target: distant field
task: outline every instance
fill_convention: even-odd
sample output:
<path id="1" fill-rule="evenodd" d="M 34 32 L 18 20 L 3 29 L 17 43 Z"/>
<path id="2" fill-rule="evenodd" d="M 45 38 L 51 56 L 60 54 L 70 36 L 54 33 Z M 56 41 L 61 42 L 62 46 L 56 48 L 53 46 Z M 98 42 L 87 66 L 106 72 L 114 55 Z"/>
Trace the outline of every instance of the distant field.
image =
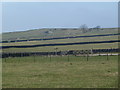
<path id="1" fill-rule="evenodd" d="M 3 52 L 43 52 L 41 51 L 45 52 L 50 51 L 55 51 L 54 48 L 58 48 L 58 51 L 71 50 L 78 50 L 93 49 L 104 49 L 108 48 L 106 49 L 114 48 L 118 48 L 118 42 L 114 43 L 109 43 L 93 44 L 78 45 L 74 45 L 58 46 L 50 46 L 40 47 L 24 48 L 15 48 L 3 49 Z M 118 35 L 116 36 L 109 36 L 97 37 L 81 38 L 64 39 L 54 40 L 37 41 L 31 41 L 23 42 L 7 43 L 3 43 L 2 46 L 16 46 L 21 45 L 19 46 L 27 45 L 31 45 L 44 44 L 48 44 L 61 43 L 65 43 L 80 42 L 87 42 L 98 41 L 113 40 L 118 40 Z"/>
<path id="2" fill-rule="evenodd" d="M 42 52 L 55 51 L 55 48 L 58 48 L 58 51 L 71 50 L 77 50 L 94 49 L 103 49 L 118 48 L 118 42 L 114 43 L 109 43 L 93 44 L 78 45 L 74 45 L 58 46 L 51 46 L 39 47 L 23 48 L 15 48 L 3 49 L 3 52 Z M 115 36 L 108 36 L 96 37 L 92 37 L 76 38 L 65 39 L 51 40 L 35 41 L 19 42 L 7 43 L 3 43 L 2 46 L 18 46 L 31 45 L 48 44 L 65 43 L 83 42 L 86 42 L 101 41 L 118 40 L 118 35 L 113 35 Z M 118 33 L 118 30 L 116 28 L 112 29 L 113 28 L 107 29 L 107 28 L 99 31 L 95 30 L 94 30 L 90 32 L 85 33 L 81 33 L 80 30 L 76 29 L 78 30 L 71 30 L 73 29 L 65 30 L 50 30 L 54 32 L 54 37 L 71 36 L 69 35 L 67 35 L 68 31 L 72 34 L 70 35 L 73 36 L 78 36 L 82 35 L 80 36 L 91 35 L 98 35 L 111 34 Z M 36 33 L 36 37 L 37 38 L 43 37 L 41 35 L 41 32 L 43 36 L 44 35 L 46 35 L 45 38 L 48 38 L 48 36 L 46 36 L 50 34 L 46 34 L 43 32 L 46 31 L 50 31 L 47 29 L 43 29 L 45 30 L 33 30 L 22 32 L 17 32 L 7 33 L 3 34 L 3 41 L 6 37 L 7 38 L 11 39 L 11 37 L 16 38 L 14 37 L 18 37 L 18 38 L 23 36 L 24 35 L 26 37 L 30 35 L 31 36 L 28 38 L 33 38 L 35 35 Z M 40 37 L 37 37 L 37 36 L 41 36 Z M 39 32 L 39 35 L 38 34 Z"/>
<path id="3" fill-rule="evenodd" d="M 73 45 L 59 46 L 49 46 L 41 47 L 27 48 L 15 48 L 3 49 L 3 52 L 44 52 L 55 51 L 55 48 L 58 48 L 58 51 L 73 50 L 79 50 L 94 49 L 105 49 L 118 48 L 118 42 L 114 43 L 107 43 L 97 44 L 93 44 L 79 45 Z"/>
<path id="4" fill-rule="evenodd" d="M 21 42 L 17 42 L 13 43 L 15 42 L 11 43 L 3 43 L 2 46 L 13 46 L 22 45 L 20 46 L 27 45 L 31 45 L 44 44 L 49 44 L 62 43 L 67 43 L 80 42 L 88 42 L 97 41 L 101 41 L 114 40 L 118 40 L 118 35 L 114 35 L 116 36 L 109 36 L 95 37 L 91 37 L 77 38 L 63 39 L 55 40 L 51 40 L 37 41 L 33 41 Z"/>
<path id="5" fill-rule="evenodd" d="M 38 29 L 25 31 L 23 32 L 24 31 L 20 32 L 13 32 L 0 34 L 2 35 L 2 39 L 3 41 L 5 40 L 9 40 L 24 39 L 37 39 L 38 37 L 38 39 L 42 38 L 40 39 L 46 38 L 61 37 L 71 36 L 84 35 L 88 35 L 103 34 L 109 34 L 113 33 L 111 34 L 118 33 L 118 29 L 116 28 L 103 28 L 103 30 L 95 30 L 97 29 L 88 32 L 86 33 L 82 33 L 80 29 L 78 28 L 76 29 Z M 47 33 L 45 32 L 49 32 L 50 31 L 53 33 Z"/>
<path id="6" fill-rule="evenodd" d="M 3 74 L 2 81 L 2 87 L 5 88 L 117 88 L 118 82 L 118 56 L 109 56 L 109 60 L 106 60 L 106 56 L 99 56 L 89 57 L 89 59 L 90 60 L 86 61 L 86 57 L 82 57 L 76 56 L 78 57 L 72 56 L 71 55 L 69 60 L 68 62 L 68 57 L 64 56 L 65 57 L 59 57 L 59 56 L 50 58 L 51 57 L 44 57 L 36 56 L 35 58 L 33 57 L 12 58 L 7 58 L 5 63 L 5 59 L 3 59 L 3 63 L 2 68 L 3 71 L 2 76 Z"/>

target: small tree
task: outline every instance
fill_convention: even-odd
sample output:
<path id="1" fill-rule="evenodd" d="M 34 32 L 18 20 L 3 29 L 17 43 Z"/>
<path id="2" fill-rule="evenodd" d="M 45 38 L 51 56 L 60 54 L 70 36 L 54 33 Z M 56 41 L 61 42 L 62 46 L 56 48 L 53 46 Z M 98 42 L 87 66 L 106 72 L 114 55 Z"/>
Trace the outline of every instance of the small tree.
<path id="1" fill-rule="evenodd" d="M 89 29 L 88 28 L 86 24 L 84 24 L 80 26 L 81 31 L 84 33 L 88 32 Z"/>
<path id="2" fill-rule="evenodd" d="M 96 26 L 95 28 L 96 30 L 100 30 L 101 27 L 100 26 Z"/>

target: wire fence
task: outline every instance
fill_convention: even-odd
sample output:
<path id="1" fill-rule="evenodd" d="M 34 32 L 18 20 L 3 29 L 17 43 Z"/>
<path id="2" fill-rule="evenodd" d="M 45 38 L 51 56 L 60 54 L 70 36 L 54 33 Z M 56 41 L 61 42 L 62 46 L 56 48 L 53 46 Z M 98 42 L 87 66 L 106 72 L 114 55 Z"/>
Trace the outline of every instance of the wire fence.
<path id="1" fill-rule="evenodd" d="M 119 53 L 119 49 L 118 48 L 116 49 L 110 48 L 112 49 L 97 49 L 83 50 L 75 50 L 61 51 L 47 52 L 11 52 L 3 53 L 5 52 L 1 53 L 0 57 L 1 55 L 2 58 L 15 57 L 19 57 L 34 56 L 63 56 L 67 55 L 67 56 L 71 55 L 80 56 L 91 56 L 100 55 L 98 56 L 103 55 L 111 55 L 109 54 L 114 55 L 114 53 Z"/>

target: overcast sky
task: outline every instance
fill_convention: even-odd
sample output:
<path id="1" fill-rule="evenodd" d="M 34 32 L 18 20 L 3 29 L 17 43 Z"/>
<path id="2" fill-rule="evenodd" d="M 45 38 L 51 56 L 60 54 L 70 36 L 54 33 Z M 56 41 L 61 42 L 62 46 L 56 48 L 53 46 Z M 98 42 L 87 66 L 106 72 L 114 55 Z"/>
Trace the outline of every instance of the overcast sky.
<path id="1" fill-rule="evenodd" d="M 57 27 L 55 28 L 66 27 L 70 28 L 75 27 L 80 27 L 81 24 L 87 24 L 88 27 L 94 27 L 98 25 L 99 25 L 102 27 L 109 27 L 107 28 L 113 27 L 117 27 L 118 25 L 118 3 L 116 2 L 4 2 L 2 6 L 2 15 L 3 23 L 2 21 L 3 27 L 2 28 L 3 32 L 4 32 L 23 31 L 31 29 L 42 28 L 52 28 Z"/>

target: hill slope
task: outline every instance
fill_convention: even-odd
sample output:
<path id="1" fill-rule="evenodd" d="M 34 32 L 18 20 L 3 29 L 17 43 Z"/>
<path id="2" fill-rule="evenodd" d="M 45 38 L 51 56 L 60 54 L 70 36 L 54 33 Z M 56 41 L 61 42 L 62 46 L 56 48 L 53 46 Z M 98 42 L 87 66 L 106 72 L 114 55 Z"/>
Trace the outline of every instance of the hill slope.
<path id="1" fill-rule="evenodd" d="M 63 28 L 59 29 L 60 28 L 56 29 L 54 28 L 52 29 L 39 29 L 24 31 L 19 32 L 15 32 L 3 33 L 2 36 L 2 41 L 15 40 L 19 40 L 23 39 L 21 40 L 38 39 L 51 38 L 60 37 L 73 36 L 82 35 L 80 36 L 85 35 L 93 35 L 98 34 L 96 35 L 103 34 L 111 34 L 118 33 L 118 32 L 117 28 L 104 28 L 99 30 L 95 29 L 92 29 L 85 33 L 83 33 L 80 29 L 76 28 L 72 28 L 68 29 L 67 28 L 61 29 Z"/>

